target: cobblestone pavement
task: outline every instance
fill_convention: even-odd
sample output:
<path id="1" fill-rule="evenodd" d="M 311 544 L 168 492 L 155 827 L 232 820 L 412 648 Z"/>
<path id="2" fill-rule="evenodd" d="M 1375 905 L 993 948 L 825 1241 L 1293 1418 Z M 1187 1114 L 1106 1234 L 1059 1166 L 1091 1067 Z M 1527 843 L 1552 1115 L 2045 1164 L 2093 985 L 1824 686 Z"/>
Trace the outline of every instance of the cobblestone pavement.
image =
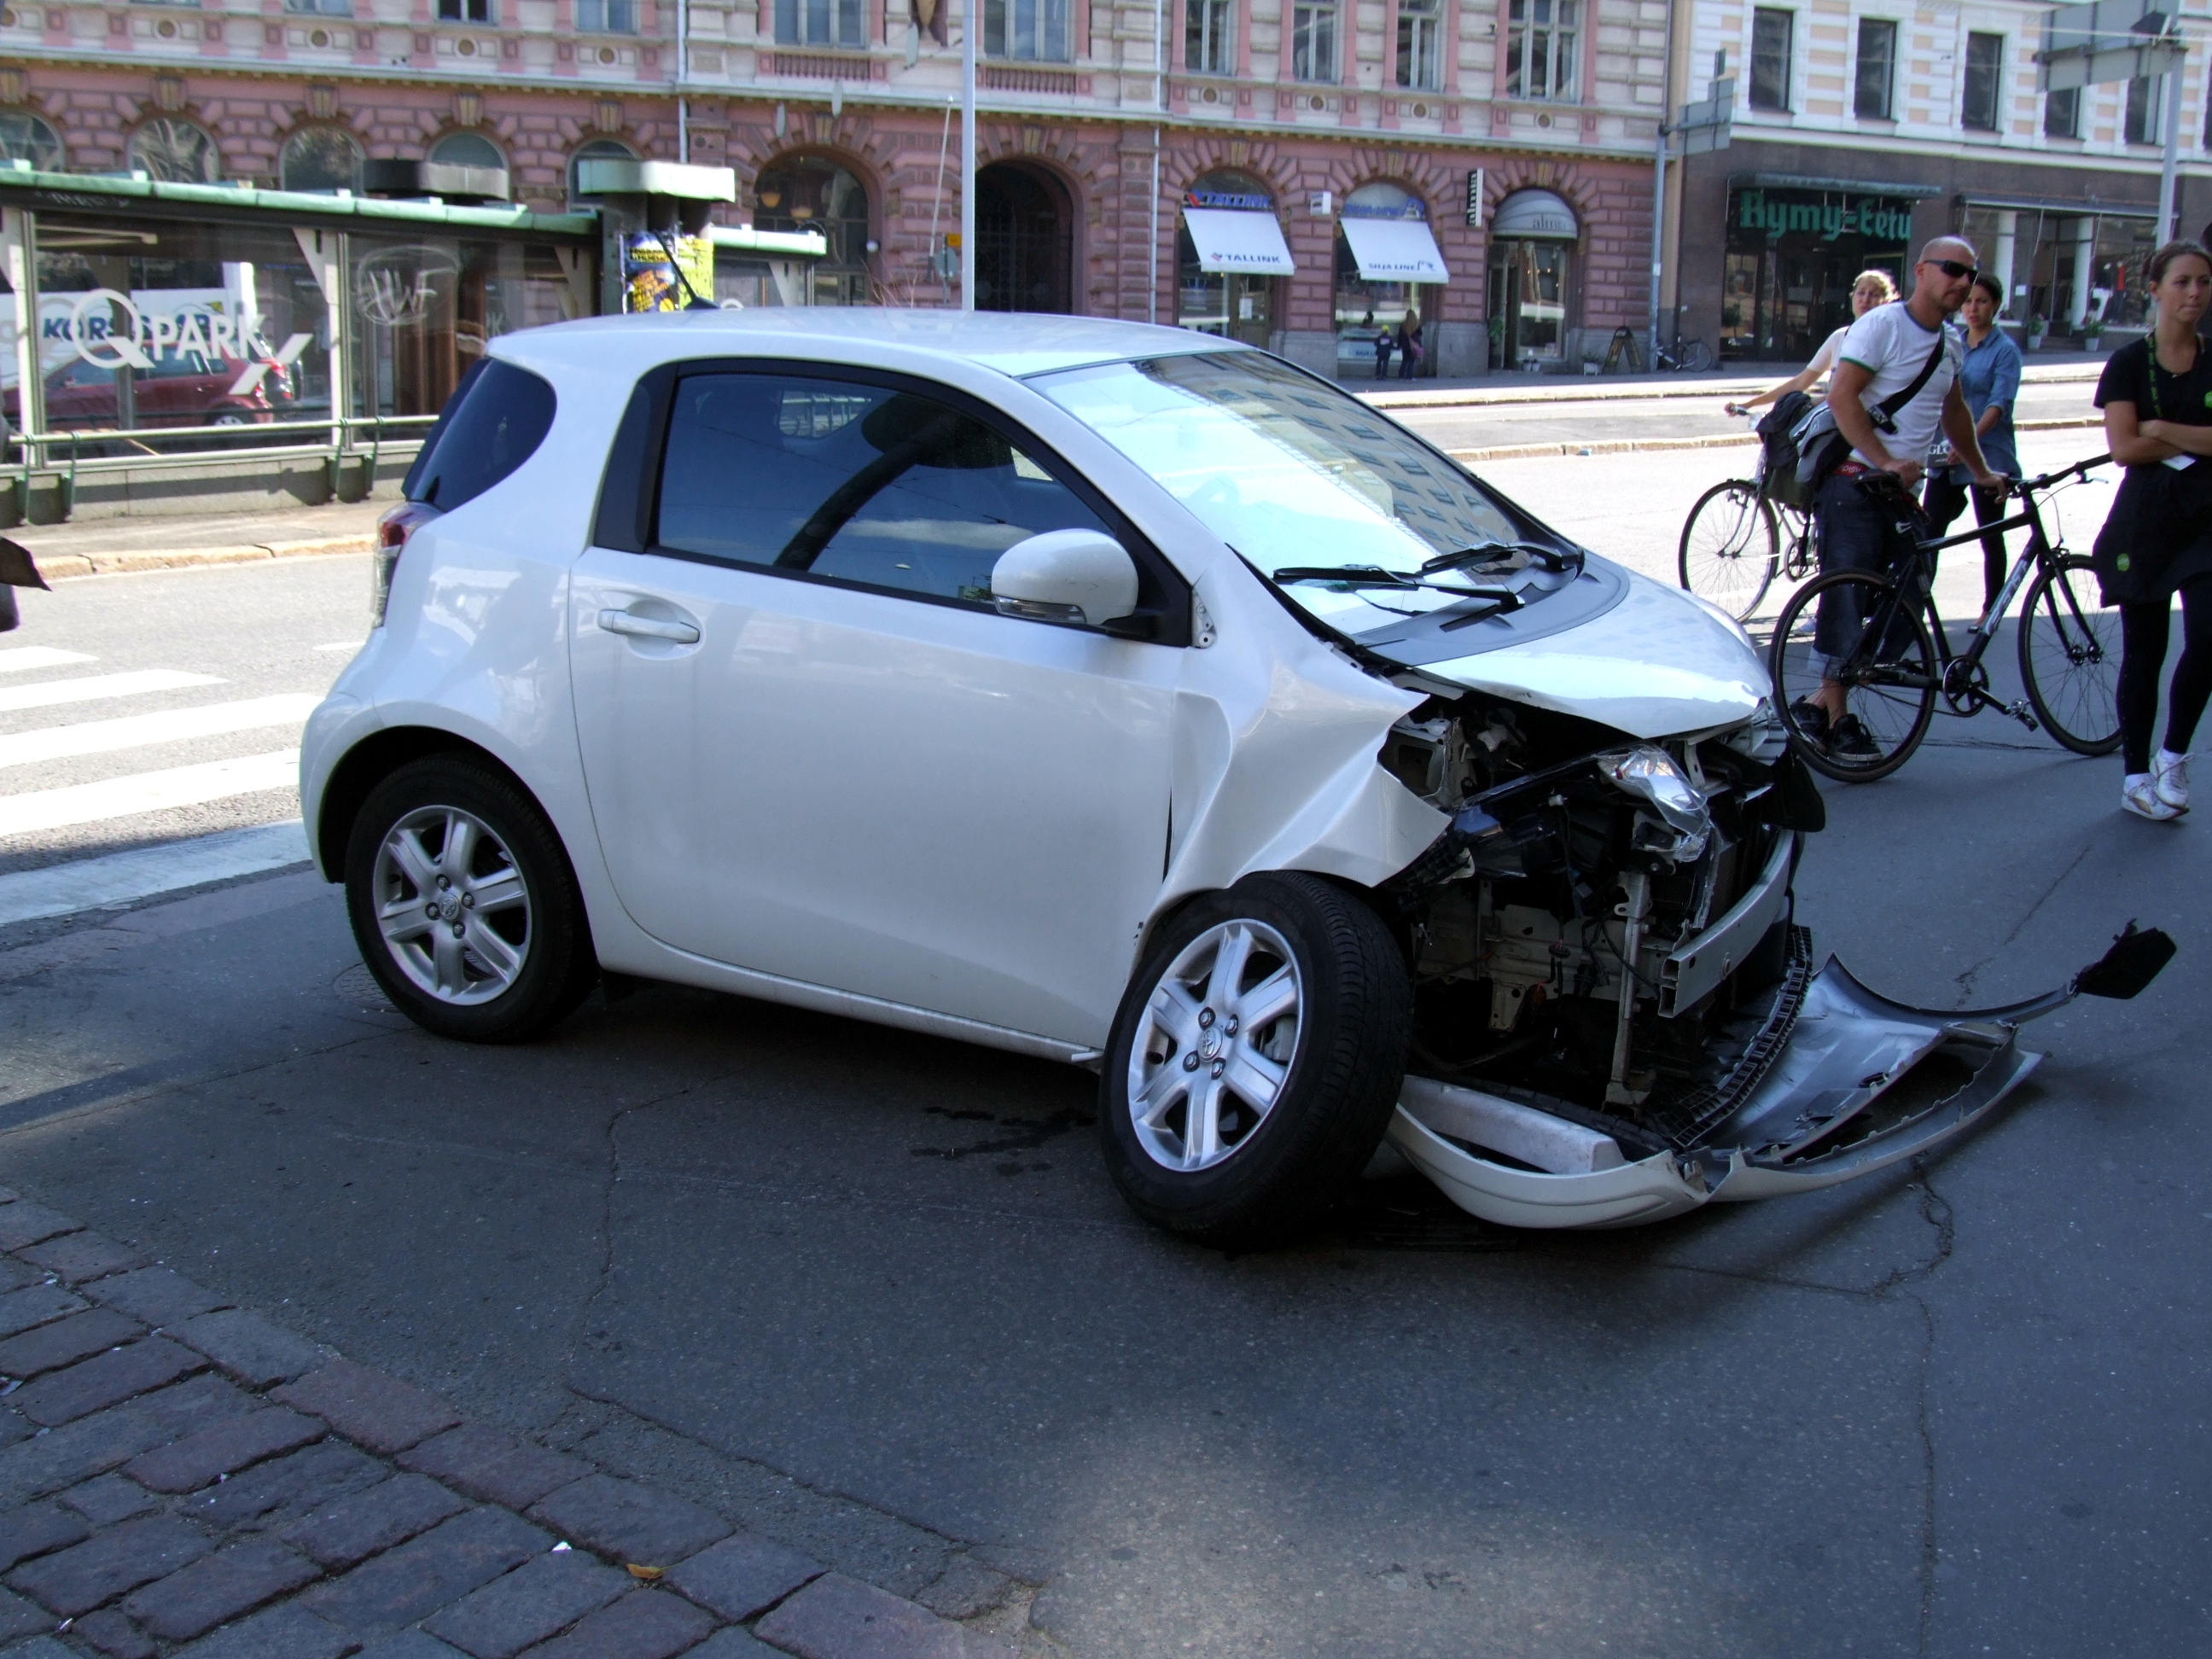
<path id="1" fill-rule="evenodd" d="M 0 1640 L 5 1659 L 734 1659 L 782 1652 L 809 1659 L 982 1659 L 1022 1650 L 993 1628 L 1018 1581 L 975 1561 L 953 1562 L 933 1589 L 986 1614 L 974 1629 L 818 1563 L 683 1497 L 464 1418 L 437 1396 L 343 1358 L 48 1207 L 0 1191 Z"/>

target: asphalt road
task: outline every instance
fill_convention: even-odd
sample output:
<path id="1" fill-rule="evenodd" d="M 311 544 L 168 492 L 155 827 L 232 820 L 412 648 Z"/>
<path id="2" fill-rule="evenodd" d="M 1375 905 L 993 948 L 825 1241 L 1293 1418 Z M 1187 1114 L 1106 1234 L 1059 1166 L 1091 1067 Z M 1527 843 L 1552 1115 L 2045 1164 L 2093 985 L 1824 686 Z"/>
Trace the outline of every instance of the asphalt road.
<path id="1" fill-rule="evenodd" d="M 2079 1005 L 2033 1030 L 2048 1060 L 2009 1106 L 1925 1170 L 1625 1233 L 1535 1238 L 1466 1223 L 1417 1185 L 1384 1187 L 1301 1248 L 1234 1259 L 1181 1247 L 1133 1224 L 1103 1179 L 1091 1142 L 1092 1079 L 1065 1068 L 729 998 L 649 988 L 521 1049 L 468 1049 L 416 1033 L 366 989 L 335 893 L 294 873 L 99 918 L 0 931 L 0 1177 L 348 1352 L 447 1394 L 468 1411 L 654 1476 L 902 1594 L 927 1583 L 945 1540 L 969 1540 L 1042 1589 L 1030 1619 L 1076 1655 L 2090 1655 L 2195 1650 L 2206 1623 L 2209 1188 L 2200 1010 L 2212 985 L 2204 829 L 2120 819 L 2117 762 L 2081 761 L 1990 716 L 1952 722 L 1893 781 L 1836 791 L 1799 883 L 1800 918 L 1878 989 L 1937 1007 L 2003 1001 L 2064 979 L 2131 915 L 2173 932 L 2183 955 L 2137 1003 Z M 222 678 L 202 699 L 317 690 L 361 628 L 364 561 L 339 558 L 68 583 L 7 641 L 97 656 L 70 674 L 178 667 Z M 1515 463 L 1486 470 L 1530 505 L 1639 565 L 1668 561 L 1684 495 L 1728 470 L 1718 453 Z M 7 793 L 168 763 L 142 751 L 0 786 Z M 74 829 L 0 839 L 0 861 L 76 856 Z M 295 811 L 278 793 L 206 806 L 228 823 Z M 100 846 L 185 831 L 122 819 Z M 245 755 L 291 742 L 281 730 L 221 739 Z M 115 941 L 70 957 L 58 927 Z"/>

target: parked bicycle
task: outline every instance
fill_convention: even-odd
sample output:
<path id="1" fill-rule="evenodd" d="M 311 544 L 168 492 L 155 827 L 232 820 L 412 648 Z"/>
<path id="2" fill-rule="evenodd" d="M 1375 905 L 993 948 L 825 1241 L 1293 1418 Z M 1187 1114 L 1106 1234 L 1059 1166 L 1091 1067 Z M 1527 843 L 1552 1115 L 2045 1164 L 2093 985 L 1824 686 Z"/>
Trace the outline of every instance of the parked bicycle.
<path id="1" fill-rule="evenodd" d="M 2102 606 L 2091 562 L 2048 538 L 2039 500 L 2110 460 L 2102 454 L 2014 486 L 2021 511 L 1997 523 L 1938 539 L 1918 540 L 1887 574 L 1862 570 L 1837 571 L 1808 582 L 1784 606 L 1769 651 L 1775 703 L 1809 765 L 1842 781 L 1871 781 L 1897 770 L 1924 739 L 1941 696 L 1951 714 L 1966 716 L 1994 708 L 2083 756 L 2109 755 L 2121 742 L 2115 692 L 2121 657 L 2118 612 Z M 1997 531 L 2027 527 L 2028 544 L 1959 653 L 1954 653 L 1932 592 L 1937 552 Z M 2006 703 L 1990 691 L 1985 659 L 2013 598 L 2026 582 L 2027 597 L 2018 621 L 2018 660 L 2026 700 Z M 1859 730 L 1845 743 L 1810 701 L 1829 678 L 1839 683 Z M 1815 652 L 1815 620 L 1823 604 L 1842 609 L 1848 638 L 1832 659 Z M 1893 479 L 1875 486 L 1901 526 L 1923 522 L 1906 488 Z"/>
<path id="2" fill-rule="evenodd" d="M 1794 583 L 1812 574 L 1818 565 L 1817 526 L 1809 505 L 1798 497 L 1794 477 L 1777 477 L 1768 465 L 1764 445 L 1752 479 L 1734 478 L 1716 485 L 1699 497 L 1686 520 L 1678 550 L 1680 586 L 1747 622 L 1753 615 L 1778 574 Z M 1751 410 L 1735 410 L 1747 418 L 1757 418 Z"/>
<path id="3" fill-rule="evenodd" d="M 1679 340 L 1671 348 L 1653 344 L 1651 368 L 1666 372 L 1704 372 L 1713 368 L 1717 360 L 1711 346 L 1701 339 Z M 1629 327 L 1616 327 L 1600 368 L 1601 373 L 1611 373 L 1620 367 L 1638 373 L 1643 368 L 1643 352 Z"/>

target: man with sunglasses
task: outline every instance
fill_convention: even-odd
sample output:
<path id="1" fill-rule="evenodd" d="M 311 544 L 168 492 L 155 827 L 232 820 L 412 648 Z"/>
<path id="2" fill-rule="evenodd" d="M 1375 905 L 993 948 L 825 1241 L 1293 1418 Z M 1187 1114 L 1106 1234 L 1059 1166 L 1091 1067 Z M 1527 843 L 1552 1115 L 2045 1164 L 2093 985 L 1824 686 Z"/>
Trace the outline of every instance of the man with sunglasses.
<path id="1" fill-rule="evenodd" d="M 1945 324 L 1962 308 L 1977 275 L 1977 250 L 1962 238 L 1940 237 L 1925 245 L 1915 266 L 1911 298 L 1869 310 L 1851 325 L 1838 350 L 1827 404 L 1850 453 L 1820 485 L 1816 499 L 1822 570 L 1888 568 L 1899 525 L 1918 521 L 1918 509 L 1911 499 L 1939 428 L 1979 489 L 2002 496 L 2005 483 L 1989 470 L 1979 447 L 1973 416 L 1955 382 L 1965 355 L 1963 339 Z M 1799 730 L 1842 757 L 1876 753 L 1872 738 L 1846 705 L 1845 687 L 1832 678 L 1792 711 Z M 1823 599 L 1817 623 L 1815 647 L 1832 659 L 1847 650 L 1861 621 Z"/>

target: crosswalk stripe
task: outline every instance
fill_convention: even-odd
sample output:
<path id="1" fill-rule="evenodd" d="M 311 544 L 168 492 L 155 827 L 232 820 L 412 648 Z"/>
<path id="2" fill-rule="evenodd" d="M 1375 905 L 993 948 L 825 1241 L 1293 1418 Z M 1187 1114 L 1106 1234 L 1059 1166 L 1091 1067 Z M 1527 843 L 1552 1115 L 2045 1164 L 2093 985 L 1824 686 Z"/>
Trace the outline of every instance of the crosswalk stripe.
<path id="1" fill-rule="evenodd" d="M 76 722 L 0 737 L 0 769 L 33 764 L 62 758 L 107 752 L 160 743 L 186 740 L 275 726 L 298 726 L 321 701 L 314 694 L 294 693 L 94 721 Z"/>
<path id="2" fill-rule="evenodd" d="M 143 670 L 0 688 L 0 714 L 90 701 L 222 684 L 220 678 L 168 670 Z"/>
<path id="3" fill-rule="evenodd" d="M 264 754 L 180 767 L 47 790 L 0 796 L 0 836 L 10 836 L 119 818 L 295 785 L 299 750 L 294 748 Z"/>
<path id="4" fill-rule="evenodd" d="M 19 647 L 0 650 L 0 673 L 27 672 L 94 661 L 95 658 L 82 653 L 46 647 Z"/>
<path id="5" fill-rule="evenodd" d="M 302 822 L 298 819 L 222 832 L 155 848 L 137 849 L 0 876 L 0 925 L 74 914 L 97 907 L 122 905 L 162 893 L 281 868 L 308 859 Z"/>

